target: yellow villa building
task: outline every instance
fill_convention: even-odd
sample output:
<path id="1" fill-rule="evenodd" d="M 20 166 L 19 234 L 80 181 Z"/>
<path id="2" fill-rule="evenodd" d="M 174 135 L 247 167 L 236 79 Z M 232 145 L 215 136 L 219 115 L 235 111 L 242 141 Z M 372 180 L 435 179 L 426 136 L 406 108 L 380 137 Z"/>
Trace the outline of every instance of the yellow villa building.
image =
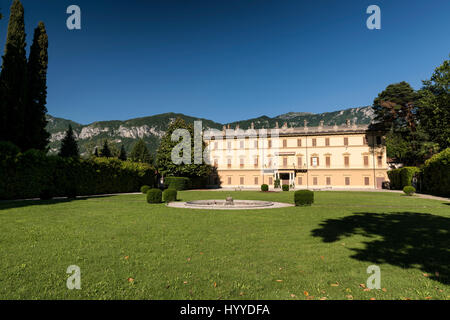
<path id="1" fill-rule="evenodd" d="M 280 129 L 277 123 L 274 129 L 254 129 L 253 123 L 248 130 L 241 130 L 238 125 L 235 129 L 224 126 L 223 130 L 210 130 L 204 133 L 204 140 L 207 145 L 208 157 L 211 164 L 217 168 L 217 173 L 220 180 L 214 182 L 224 188 L 259 188 L 261 184 L 268 184 L 270 188 L 274 187 L 276 179 L 280 179 L 280 184 L 288 184 L 291 188 L 330 189 L 348 188 L 361 189 L 381 189 L 384 181 L 388 180 L 387 173 L 386 149 L 382 135 L 368 130 L 368 125 L 358 125 L 354 122 L 347 121 L 343 126 L 324 126 L 322 121 L 318 127 L 309 127 L 306 122 L 304 127 L 288 127 L 286 122 Z"/>

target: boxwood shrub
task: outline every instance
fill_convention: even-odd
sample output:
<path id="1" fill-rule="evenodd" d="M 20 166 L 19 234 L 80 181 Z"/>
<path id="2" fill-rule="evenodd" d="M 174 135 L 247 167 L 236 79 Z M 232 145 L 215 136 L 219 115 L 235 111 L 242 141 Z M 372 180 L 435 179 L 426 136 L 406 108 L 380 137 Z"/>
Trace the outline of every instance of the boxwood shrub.
<path id="1" fill-rule="evenodd" d="M 388 171 L 388 175 L 390 182 L 391 189 L 397 190 L 401 190 L 406 186 L 411 186 L 414 175 L 420 172 L 420 169 L 417 167 L 402 167 L 404 168 L 395 169 Z"/>
<path id="2" fill-rule="evenodd" d="M 176 201 L 177 199 L 177 190 L 173 189 L 165 189 L 162 195 L 163 197 L 163 201 L 167 203 L 170 202 Z"/>
<path id="3" fill-rule="evenodd" d="M 161 190 L 156 188 L 151 188 L 153 189 L 148 190 L 147 195 L 147 202 L 151 204 L 160 203 L 162 202 L 162 192 Z"/>
<path id="4" fill-rule="evenodd" d="M 269 186 L 266 184 L 262 184 L 261 187 L 261 191 L 266 192 L 269 190 Z"/>
<path id="5" fill-rule="evenodd" d="M 289 185 L 283 184 L 282 187 L 282 191 L 289 191 Z"/>
<path id="6" fill-rule="evenodd" d="M 182 190 L 186 190 L 190 188 L 191 182 L 189 178 L 185 177 L 165 177 L 164 180 L 164 187 L 168 189 L 174 189 L 180 191 Z"/>
<path id="7" fill-rule="evenodd" d="M 143 185 L 140 189 L 141 193 L 146 194 L 147 194 L 148 190 L 152 188 L 151 187 L 147 185 Z"/>
<path id="8" fill-rule="evenodd" d="M 403 189 L 403 191 L 406 195 L 411 196 L 416 192 L 416 189 L 412 186 L 405 186 Z"/>
<path id="9" fill-rule="evenodd" d="M 309 190 L 299 190 L 294 192 L 294 201 L 296 206 L 305 206 L 310 205 L 314 203 L 314 192 Z"/>

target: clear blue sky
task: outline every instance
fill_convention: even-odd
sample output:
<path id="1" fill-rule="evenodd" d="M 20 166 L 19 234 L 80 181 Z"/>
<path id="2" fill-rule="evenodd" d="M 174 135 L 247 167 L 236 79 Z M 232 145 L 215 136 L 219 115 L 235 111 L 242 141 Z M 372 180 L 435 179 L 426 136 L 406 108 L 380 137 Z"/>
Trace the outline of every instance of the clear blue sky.
<path id="1" fill-rule="evenodd" d="M 361 0 L 330 1 L 208 0 L 111 1 L 101 0 L 22 0 L 26 13 L 27 43 L 31 44 L 33 29 L 40 19 L 46 23 L 49 36 L 48 109 L 50 114 L 84 123 L 100 120 L 126 119 L 172 111 L 211 119 L 222 123 L 264 115 L 273 116 L 290 111 L 323 112 L 371 104 L 375 96 L 389 84 L 405 80 L 417 88 L 450 53 L 450 0 L 369 1 Z M 72 4 L 80 5 L 82 12 L 82 31 L 69 31 L 66 27 L 66 7 Z M 370 31 L 366 27 L 366 8 L 373 3 L 381 7 L 382 29 Z M 11 0 L 1 0 L 0 6 L 5 17 L 0 23 L 0 45 L 3 50 Z"/>

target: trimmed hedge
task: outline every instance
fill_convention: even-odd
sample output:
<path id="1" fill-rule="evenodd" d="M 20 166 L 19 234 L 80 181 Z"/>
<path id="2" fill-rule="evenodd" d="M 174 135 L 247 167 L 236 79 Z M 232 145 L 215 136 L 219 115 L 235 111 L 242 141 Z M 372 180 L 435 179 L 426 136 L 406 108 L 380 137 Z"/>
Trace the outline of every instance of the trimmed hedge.
<path id="1" fill-rule="evenodd" d="M 30 150 L 23 153 L 3 152 L 8 143 L 0 143 L 0 200 L 29 198 L 68 197 L 72 198 L 76 196 L 115 193 L 138 192 L 143 184 L 153 186 L 155 181 L 154 168 L 147 164 L 124 161 L 112 158 L 95 158 L 87 160 L 46 155 L 43 151 Z"/>
<path id="2" fill-rule="evenodd" d="M 309 190 L 299 190 L 294 192 L 294 201 L 296 206 L 306 206 L 310 205 L 314 203 L 314 192 Z"/>
<path id="3" fill-rule="evenodd" d="M 266 184 L 262 184 L 261 187 L 261 191 L 266 192 L 269 190 L 269 186 Z"/>
<path id="4" fill-rule="evenodd" d="M 417 167 L 402 167 L 404 168 L 395 169 L 388 171 L 388 175 L 390 182 L 391 189 L 400 190 L 404 190 L 402 189 L 406 186 L 411 186 L 412 184 L 412 180 L 414 176 L 416 173 L 420 173 L 420 169 Z"/>
<path id="5" fill-rule="evenodd" d="M 406 195 L 411 196 L 416 192 L 416 189 L 412 186 L 405 186 L 403 189 L 403 191 Z"/>
<path id="6" fill-rule="evenodd" d="M 140 189 L 141 193 L 146 194 L 147 194 L 148 190 L 152 188 L 151 187 L 147 185 L 143 185 Z"/>
<path id="7" fill-rule="evenodd" d="M 147 191 L 147 202 L 151 204 L 160 203 L 162 202 L 162 192 L 160 189 L 154 188 Z"/>
<path id="8" fill-rule="evenodd" d="M 176 201 L 177 199 L 177 190 L 173 189 L 165 189 L 162 195 L 163 197 L 163 201 L 167 203 L 170 202 Z"/>
<path id="9" fill-rule="evenodd" d="M 426 161 L 422 171 L 422 185 L 425 191 L 431 194 L 439 196 L 450 197 L 450 147 L 437 154 L 433 156 L 433 157 Z"/>
<path id="10" fill-rule="evenodd" d="M 185 190 L 189 189 L 191 186 L 191 182 L 189 178 L 185 177 L 165 177 L 164 180 L 164 188 L 169 189 L 174 189 L 178 191 Z"/>
<path id="11" fill-rule="evenodd" d="M 282 187 L 282 191 L 289 191 L 289 185 L 283 184 Z"/>

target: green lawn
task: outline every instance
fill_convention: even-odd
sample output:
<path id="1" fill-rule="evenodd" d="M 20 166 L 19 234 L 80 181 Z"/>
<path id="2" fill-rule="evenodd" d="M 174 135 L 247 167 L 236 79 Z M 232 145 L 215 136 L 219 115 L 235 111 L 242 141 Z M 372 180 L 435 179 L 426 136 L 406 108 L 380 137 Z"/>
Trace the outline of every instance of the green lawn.
<path id="1" fill-rule="evenodd" d="M 407 197 L 397 193 L 343 192 L 316 192 L 314 206 L 246 211 L 222 211 L 179 209 L 147 204 L 144 195 L 125 195 L 93 198 L 71 201 L 0 202 L 0 299 L 318 299 L 322 298 L 333 299 L 450 299 L 450 206 L 440 201 Z M 188 191 L 178 193 L 181 200 L 206 199 L 224 199 L 228 194 L 237 199 L 255 199 L 292 202 L 294 193 L 228 192 L 201 192 Z M 365 269 L 374 263 L 381 268 L 381 290 L 364 291 L 360 284 L 365 284 L 368 276 Z M 67 290 L 66 284 L 68 265 L 78 265 L 81 269 L 81 290 Z"/>

